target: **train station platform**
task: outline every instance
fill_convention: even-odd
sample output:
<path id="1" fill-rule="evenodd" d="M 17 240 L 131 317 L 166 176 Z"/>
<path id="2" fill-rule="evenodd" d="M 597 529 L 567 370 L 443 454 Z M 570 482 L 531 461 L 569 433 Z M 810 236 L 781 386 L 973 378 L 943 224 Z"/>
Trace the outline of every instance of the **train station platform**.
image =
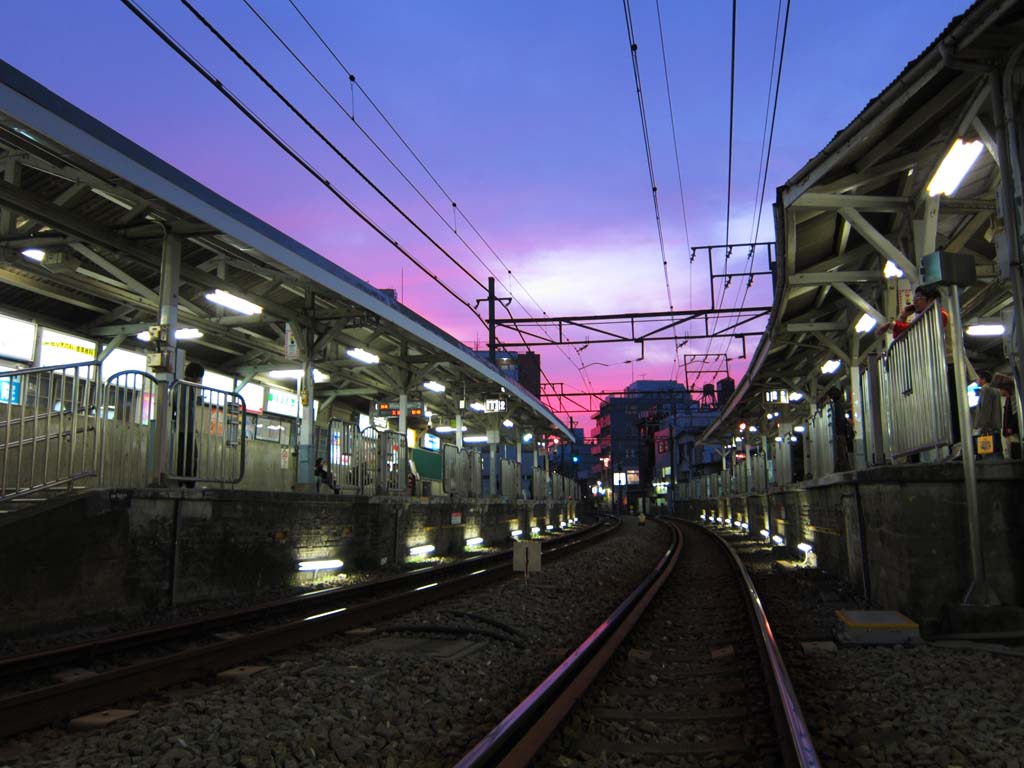
<path id="1" fill-rule="evenodd" d="M 65 497 L 0 516 L 0 603 L 3 607 L 5 634 L 116 615 L 120 617 L 201 602 L 271 594 L 312 583 L 319 576 L 387 571 L 436 562 L 436 558 L 469 554 L 484 547 L 506 546 L 515 538 L 536 536 L 571 525 L 576 515 L 576 501 L 398 496 L 346 496 L 330 494 L 268 493 L 227 489 L 132 489 L 96 489 L 76 496 Z"/>
<path id="2" fill-rule="evenodd" d="M 926 635 L 957 630 L 950 623 L 950 611 L 964 602 L 973 583 L 962 464 L 952 463 L 892 465 L 839 473 L 757 493 L 737 494 L 710 499 L 677 502 L 690 520 L 713 515 L 740 529 L 745 522 L 750 538 L 773 538 L 780 551 L 799 553 L 801 544 L 809 545 L 816 565 L 839 576 L 855 588 L 859 587 L 870 607 L 898 610 L 917 621 Z M 984 461 L 977 464 L 981 543 L 986 582 L 997 606 L 1024 606 L 1024 511 L 1018 502 L 1024 485 L 1024 466 L 1015 461 Z M 981 591 L 985 585 L 975 585 L 972 602 L 983 602 Z"/>

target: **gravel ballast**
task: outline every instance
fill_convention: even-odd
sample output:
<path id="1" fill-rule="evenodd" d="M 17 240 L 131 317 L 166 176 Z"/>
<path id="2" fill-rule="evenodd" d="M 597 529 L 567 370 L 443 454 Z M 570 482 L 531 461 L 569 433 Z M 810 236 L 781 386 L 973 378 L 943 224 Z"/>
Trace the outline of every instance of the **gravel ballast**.
<path id="1" fill-rule="evenodd" d="M 412 631 L 366 634 L 356 631 L 253 663 L 267 665 L 264 670 L 228 683 L 198 682 L 120 706 L 138 709 L 138 714 L 101 730 L 77 732 L 64 727 L 41 729 L 0 744 L 0 766 L 68 766 L 98 768 L 113 766 L 376 766 L 394 768 L 452 765 L 558 664 L 629 593 L 663 553 L 670 537 L 662 526 L 637 527 L 628 519 L 623 533 L 552 564 L 526 582 L 520 577 L 392 620 L 392 624 L 455 625 L 455 634 Z"/>

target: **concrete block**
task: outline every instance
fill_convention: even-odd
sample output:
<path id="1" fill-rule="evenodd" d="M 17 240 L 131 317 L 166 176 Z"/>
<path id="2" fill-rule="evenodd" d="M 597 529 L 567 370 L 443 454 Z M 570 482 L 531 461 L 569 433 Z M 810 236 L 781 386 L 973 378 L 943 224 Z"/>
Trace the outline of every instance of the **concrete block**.
<path id="1" fill-rule="evenodd" d="M 248 666 L 240 666 L 223 671 L 217 674 L 218 680 L 227 682 L 247 678 L 266 670 L 268 666 L 261 666 L 252 665 Z"/>
<path id="2" fill-rule="evenodd" d="M 804 654 L 808 656 L 821 655 L 829 655 L 837 653 L 837 647 L 835 643 L 831 641 L 806 641 L 801 643 L 801 647 Z"/>
<path id="3" fill-rule="evenodd" d="M 108 709 L 84 715 L 73 719 L 69 723 L 69 727 L 73 730 L 91 730 L 105 727 L 120 720 L 132 717 L 138 714 L 138 710 L 116 709 Z"/>

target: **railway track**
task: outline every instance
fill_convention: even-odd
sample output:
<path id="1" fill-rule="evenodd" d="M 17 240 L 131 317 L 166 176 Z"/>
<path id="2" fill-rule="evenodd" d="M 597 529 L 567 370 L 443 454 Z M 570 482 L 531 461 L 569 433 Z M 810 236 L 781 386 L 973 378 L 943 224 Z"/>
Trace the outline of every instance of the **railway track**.
<path id="1" fill-rule="evenodd" d="M 457 768 L 539 765 L 644 764 L 702 765 L 795 766 L 806 768 L 820 765 L 779 653 L 752 584 L 737 557 L 720 539 L 694 525 L 669 522 L 675 533 L 673 544 L 643 582 L 562 664 L 459 762 Z"/>
<path id="2" fill-rule="evenodd" d="M 89 642 L 0 660 L 0 680 L 7 694 L 0 696 L 0 738 L 86 712 L 92 711 L 184 681 L 211 675 L 232 667 L 339 632 L 348 631 L 511 576 L 511 551 L 503 551 L 436 568 L 426 568 L 379 581 L 353 587 L 330 589 L 182 623 L 104 638 Z M 608 522 L 575 531 L 543 543 L 545 560 L 555 560 L 603 539 L 618 528 L 617 523 Z M 52 684 L 51 672 L 72 668 L 77 671 L 74 680 Z"/>

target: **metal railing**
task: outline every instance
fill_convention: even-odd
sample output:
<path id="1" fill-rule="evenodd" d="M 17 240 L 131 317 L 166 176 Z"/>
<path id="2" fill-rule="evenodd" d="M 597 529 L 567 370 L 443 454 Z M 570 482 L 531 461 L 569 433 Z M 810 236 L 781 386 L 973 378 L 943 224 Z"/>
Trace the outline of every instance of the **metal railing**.
<path id="1" fill-rule="evenodd" d="M 99 363 L 93 362 L 20 370 L 0 374 L 0 407 L 5 418 L 0 423 L 0 501 L 11 500 L 62 486 L 70 492 L 76 481 L 98 475 L 100 448 L 96 405 L 103 400 Z"/>
<path id="2" fill-rule="evenodd" d="M 477 451 L 464 448 L 460 449 L 453 445 L 444 445 L 442 454 L 443 466 L 443 477 L 442 486 L 446 494 L 462 497 L 482 497 L 483 462 L 481 454 Z"/>
<path id="3" fill-rule="evenodd" d="M 171 406 L 171 443 L 168 479 L 189 483 L 204 482 L 233 484 L 242 481 L 245 469 L 245 403 L 240 395 L 185 381 L 174 381 L 168 390 Z"/>
<path id="4" fill-rule="evenodd" d="M 102 415 L 101 437 L 100 481 L 103 485 L 118 487 L 140 487 L 145 485 L 150 476 L 157 474 L 151 463 L 157 454 L 154 448 L 155 431 L 149 426 L 156 420 L 159 383 L 153 375 L 138 371 L 127 371 L 110 376 L 106 381 L 101 399 L 100 411 Z"/>
<path id="5" fill-rule="evenodd" d="M 326 444 L 323 457 L 328 466 L 336 485 L 340 488 L 363 493 L 370 480 L 369 462 L 366 448 L 366 444 L 356 424 L 332 418 L 328 424 L 326 435 Z M 371 456 L 376 456 L 375 449 Z"/>
<path id="6" fill-rule="evenodd" d="M 947 378 L 944 332 L 939 304 L 933 302 L 925 311 L 899 338 L 894 340 L 881 361 L 880 382 L 884 428 L 888 425 L 889 456 L 896 457 L 951 444 L 952 427 Z"/>

